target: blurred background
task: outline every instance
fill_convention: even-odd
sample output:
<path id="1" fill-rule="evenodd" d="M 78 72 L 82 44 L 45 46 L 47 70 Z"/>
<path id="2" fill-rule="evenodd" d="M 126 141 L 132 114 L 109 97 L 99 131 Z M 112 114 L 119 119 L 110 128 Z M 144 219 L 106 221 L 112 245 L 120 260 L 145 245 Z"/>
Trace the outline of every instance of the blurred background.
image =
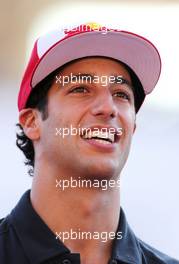
<path id="1" fill-rule="evenodd" d="M 32 48 L 34 40 L 40 35 L 52 29 L 76 23 L 91 22 L 96 22 L 143 35 L 154 43 L 160 52 L 162 60 L 162 74 L 154 92 L 148 96 L 141 110 L 137 115 L 137 129 L 134 136 L 131 152 L 122 176 L 122 187 L 121 202 L 127 216 L 128 221 L 135 232 L 141 239 L 168 254 L 179 259 L 179 177 L 179 87 L 178 83 L 179 69 L 179 1 L 132 1 L 126 0 L 112 1 L 82 1 L 28 0 L 0 0 L 0 78 L 1 82 L 0 91 L 0 145 L 1 149 L 0 198 L 0 218 L 9 213 L 26 189 L 30 189 L 32 180 L 28 175 L 24 163 L 24 158 L 15 145 L 16 124 L 18 120 L 17 101 L 18 90 L 23 72 Z"/>

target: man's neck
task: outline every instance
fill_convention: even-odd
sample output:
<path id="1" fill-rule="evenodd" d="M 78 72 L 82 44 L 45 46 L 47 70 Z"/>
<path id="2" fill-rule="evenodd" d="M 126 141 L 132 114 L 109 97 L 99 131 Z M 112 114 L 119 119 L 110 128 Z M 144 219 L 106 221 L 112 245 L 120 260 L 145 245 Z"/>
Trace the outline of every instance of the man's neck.
<path id="1" fill-rule="evenodd" d="M 90 264 L 99 263 L 106 264 L 111 255 L 112 245 L 113 240 L 110 239 L 112 232 L 116 233 L 119 220 L 120 206 L 119 188 L 113 188 L 105 190 L 97 188 L 67 188 L 63 190 L 59 187 L 55 178 L 50 173 L 50 177 L 39 173 L 34 176 L 31 193 L 31 199 L 32 205 L 38 214 L 57 237 L 60 233 L 60 238 L 65 245 L 73 252 L 80 253 L 82 264 Z M 68 232 L 69 237 L 72 231 L 76 233 L 77 239 L 69 239 L 63 240 L 63 236 L 64 232 Z"/>

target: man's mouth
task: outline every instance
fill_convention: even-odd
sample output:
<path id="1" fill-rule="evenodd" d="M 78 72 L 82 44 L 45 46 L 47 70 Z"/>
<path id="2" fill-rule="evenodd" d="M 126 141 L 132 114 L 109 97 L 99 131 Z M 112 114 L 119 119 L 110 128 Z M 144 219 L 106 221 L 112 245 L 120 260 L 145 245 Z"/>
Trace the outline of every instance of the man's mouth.
<path id="1" fill-rule="evenodd" d="M 81 137 L 86 140 L 92 140 L 92 139 L 97 142 L 106 145 L 108 145 L 116 143 L 119 141 L 120 137 L 117 133 L 117 129 L 113 127 L 91 127 L 86 129 Z"/>

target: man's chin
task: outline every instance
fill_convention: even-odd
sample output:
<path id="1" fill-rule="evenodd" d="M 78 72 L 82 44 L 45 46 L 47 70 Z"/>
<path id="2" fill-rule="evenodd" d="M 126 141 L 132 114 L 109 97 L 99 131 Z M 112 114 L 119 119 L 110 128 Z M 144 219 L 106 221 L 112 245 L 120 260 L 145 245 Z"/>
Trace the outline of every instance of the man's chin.
<path id="1" fill-rule="evenodd" d="M 113 164 L 107 163 L 109 164 L 100 163 L 98 164 L 90 164 L 85 170 L 85 177 L 92 179 L 96 179 L 100 180 L 104 179 L 108 180 L 112 179 L 116 179 L 120 173 L 120 171 L 119 166 L 117 166 Z"/>

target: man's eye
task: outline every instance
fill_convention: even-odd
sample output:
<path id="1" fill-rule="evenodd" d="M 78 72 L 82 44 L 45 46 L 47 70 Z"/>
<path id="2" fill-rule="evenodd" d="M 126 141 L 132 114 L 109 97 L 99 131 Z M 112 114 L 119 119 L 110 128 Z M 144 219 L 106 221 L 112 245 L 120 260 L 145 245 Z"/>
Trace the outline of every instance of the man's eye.
<path id="1" fill-rule="evenodd" d="M 69 92 L 72 93 L 85 93 L 89 91 L 84 87 L 77 87 L 73 89 Z"/>
<path id="2" fill-rule="evenodd" d="M 119 97 L 124 99 L 130 101 L 130 97 L 127 93 L 123 92 L 115 92 L 114 95 L 115 97 Z"/>

